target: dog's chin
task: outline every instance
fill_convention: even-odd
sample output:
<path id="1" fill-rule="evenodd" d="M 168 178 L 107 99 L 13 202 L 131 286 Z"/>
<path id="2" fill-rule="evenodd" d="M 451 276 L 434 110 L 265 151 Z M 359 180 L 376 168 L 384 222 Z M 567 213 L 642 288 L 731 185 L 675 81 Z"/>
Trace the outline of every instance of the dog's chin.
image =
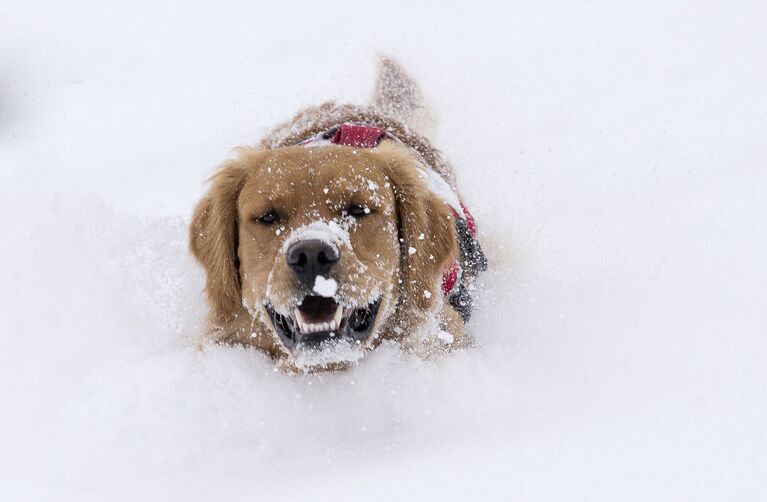
<path id="1" fill-rule="evenodd" d="M 276 333 L 285 349 L 293 356 L 305 356 L 320 357 L 326 364 L 337 360 L 358 359 L 366 343 L 374 332 L 381 304 L 382 297 L 364 306 L 344 306 L 334 299 L 320 296 L 308 295 L 287 315 L 280 313 L 269 302 L 265 306 L 266 311 Z"/>

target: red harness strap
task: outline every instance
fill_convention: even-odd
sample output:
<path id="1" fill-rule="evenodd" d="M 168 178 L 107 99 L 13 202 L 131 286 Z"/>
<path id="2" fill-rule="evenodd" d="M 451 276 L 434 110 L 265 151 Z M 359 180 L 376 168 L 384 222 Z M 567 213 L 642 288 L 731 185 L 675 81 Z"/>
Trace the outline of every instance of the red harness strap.
<path id="1" fill-rule="evenodd" d="M 328 138 L 331 143 L 347 146 L 362 148 L 375 148 L 382 140 L 388 136 L 386 130 L 381 128 L 357 124 L 344 123 L 338 126 L 334 133 L 331 129 L 332 136 Z M 443 294 L 447 297 L 454 290 L 461 276 L 461 269 L 457 260 L 453 260 L 448 269 L 444 272 L 441 285 Z M 476 233 L 476 228 L 474 219 L 466 207 L 461 203 L 467 225 L 473 238 Z M 453 210 L 455 217 L 461 217 Z"/>
<path id="2" fill-rule="evenodd" d="M 461 270 L 457 260 L 453 260 L 448 269 L 444 272 L 442 280 L 442 290 L 444 295 L 446 296 L 450 295 L 460 278 L 461 274 Z M 476 238 L 476 227 L 474 218 L 464 204 L 460 202 L 462 208 L 465 216 L 465 220 L 470 234 L 472 238 Z M 457 218 L 461 217 L 453 209 L 454 216 Z"/>
<path id="3" fill-rule="evenodd" d="M 331 143 L 347 146 L 363 148 L 375 148 L 387 135 L 386 131 L 381 128 L 367 126 L 355 124 L 341 124 L 331 139 Z"/>

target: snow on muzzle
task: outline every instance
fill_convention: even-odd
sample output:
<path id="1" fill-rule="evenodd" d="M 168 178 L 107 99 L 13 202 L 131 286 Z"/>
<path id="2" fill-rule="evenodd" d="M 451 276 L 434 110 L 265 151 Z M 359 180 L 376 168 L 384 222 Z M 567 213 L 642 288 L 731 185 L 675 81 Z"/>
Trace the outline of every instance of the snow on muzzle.
<path id="1" fill-rule="evenodd" d="M 344 307 L 331 298 L 321 296 L 309 295 L 287 316 L 279 313 L 269 305 L 265 306 L 275 329 L 285 347 L 291 350 L 300 346 L 320 349 L 343 341 L 361 344 L 367 340 L 372 333 L 381 302 L 381 298 L 363 307 Z"/>

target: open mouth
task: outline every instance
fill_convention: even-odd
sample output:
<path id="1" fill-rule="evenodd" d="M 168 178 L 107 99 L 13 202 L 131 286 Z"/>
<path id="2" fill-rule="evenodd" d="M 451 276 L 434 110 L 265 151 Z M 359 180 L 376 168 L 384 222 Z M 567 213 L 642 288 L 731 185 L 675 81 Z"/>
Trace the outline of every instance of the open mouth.
<path id="1" fill-rule="evenodd" d="M 343 340 L 351 341 L 360 344 L 368 339 L 372 332 L 381 302 L 381 298 L 361 308 L 354 308 L 344 307 L 331 298 L 310 295 L 305 297 L 299 306 L 294 308 L 289 316 L 285 316 L 275 311 L 269 304 L 266 308 L 273 325 L 285 347 L 291 350 L 299 346 L 318 348 Z"/>

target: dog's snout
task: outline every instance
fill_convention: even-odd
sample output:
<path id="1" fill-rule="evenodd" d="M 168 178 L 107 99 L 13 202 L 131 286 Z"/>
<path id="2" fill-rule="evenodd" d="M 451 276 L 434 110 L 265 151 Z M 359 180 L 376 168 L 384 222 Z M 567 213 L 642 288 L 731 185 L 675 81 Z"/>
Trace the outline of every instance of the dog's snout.
<path id="1" fill-rule="evenodd" d="M 317 275 L 322 275 L 329 272 L 340 258 L 340 254 L 337 248 L 324 241 L 317 239 L 296 242 L 290 246 L 286 255 L 286 260 L 288 264 L 300 278 L 308 282 L 313 281 Z"/>

